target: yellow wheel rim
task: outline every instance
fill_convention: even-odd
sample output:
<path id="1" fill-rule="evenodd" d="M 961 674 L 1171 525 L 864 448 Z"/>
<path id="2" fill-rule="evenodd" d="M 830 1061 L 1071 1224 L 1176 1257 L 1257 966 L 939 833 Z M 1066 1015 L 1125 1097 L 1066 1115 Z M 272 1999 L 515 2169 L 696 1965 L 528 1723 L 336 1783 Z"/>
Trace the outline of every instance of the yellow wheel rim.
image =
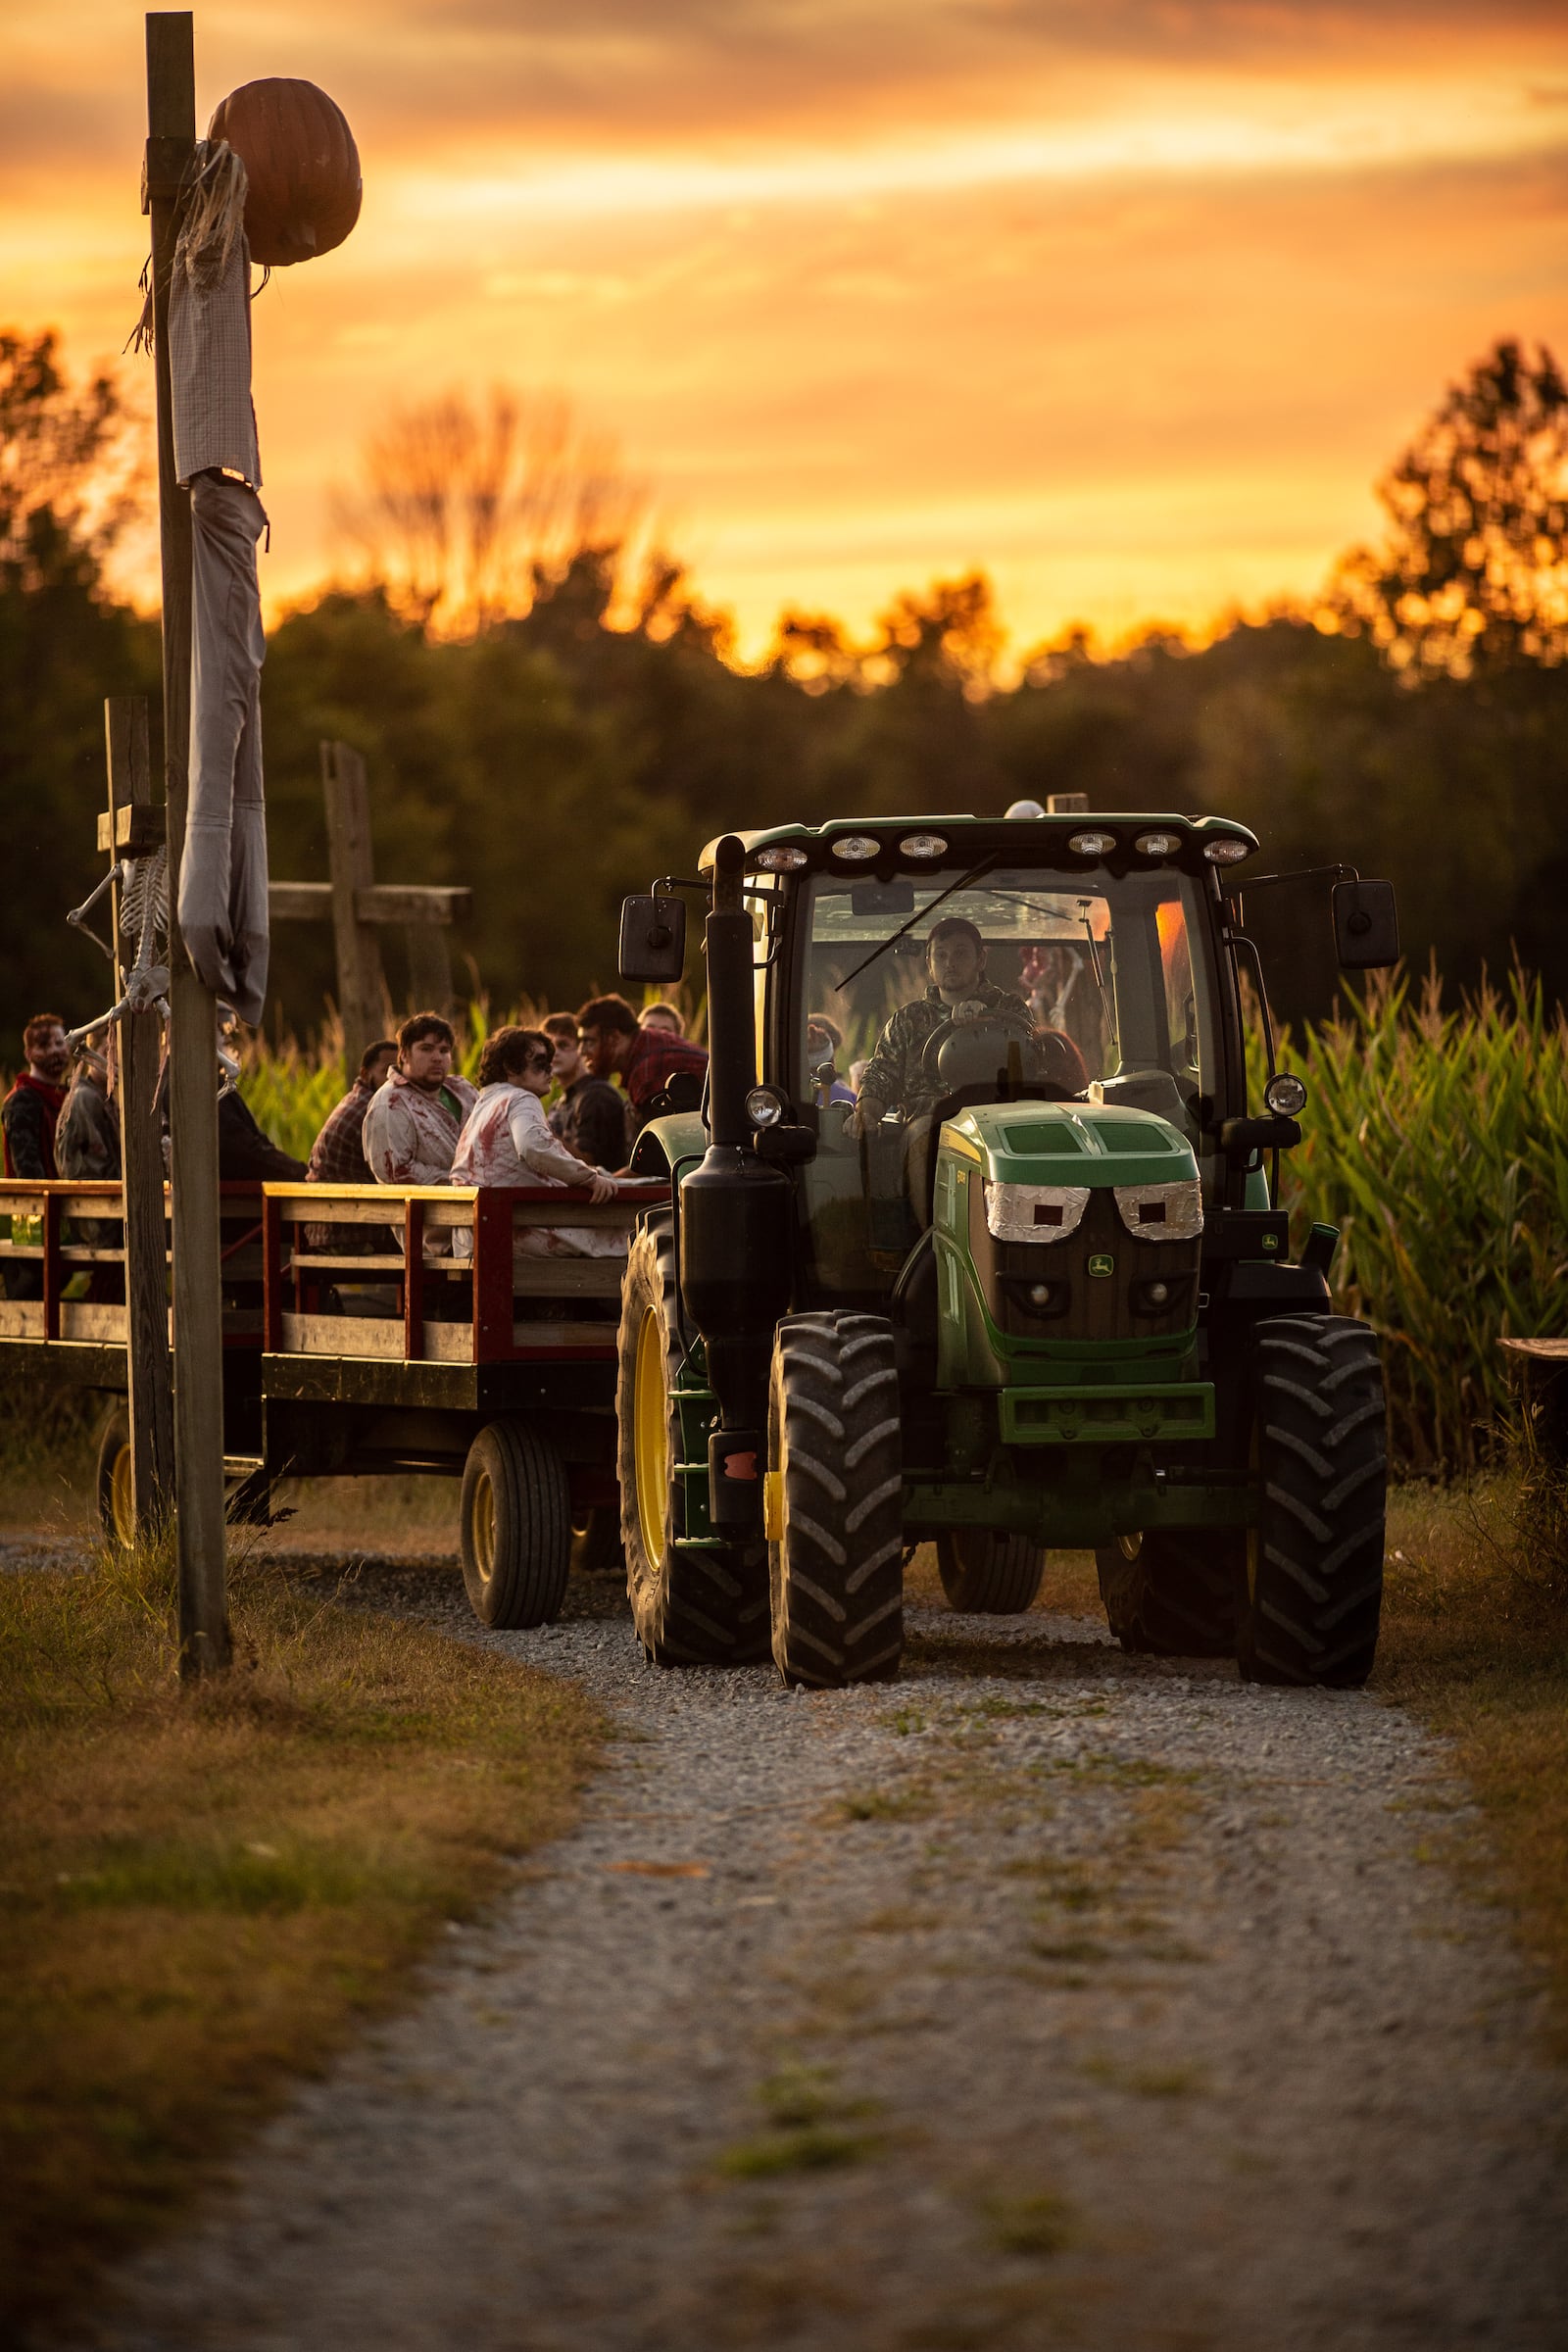
<path id="1" fill-rule="evenodd" d="M 122 1445 L 115 1456 L 111 1472 L 110 1493 L 111 1518 L 116 1539 L 127 1547 L 133 1544 L 135 1537 L 135 1522 L 132 1486 L 132 1456 L 128 1441 Z"/>
<path id="2" fill-rule="evenodd" d="M 1142 1548 L 1143 1539 L 1142 1532 L 1129 1536 L 1124 1535 L 1116 1537 L 1116 1545 L 1122 1557 L 1130 1562 L 1138 1560 Z"/>
<path id="3" fill-rule="evenodd" d="M 664 1320 L 659 1308 L 647 1308 L 638 1333 L 634 1396 L 634 1468 L 639 1525 L 645 1556 L 656 1571 L 662 1569 L 666 1545 L 666 1517 L 671 1467 L 670 1463 Z"/>
<path id="4" fill-rule="evenodd" d="M 488 1473 L 482 1470 L 474 1481 L 469 1503 L 469 1534 L 471 1553 L 482 1584 L 488 1584 L 494 1573 L 496 1543 L 496 1508 L 493 1483 Z"/>

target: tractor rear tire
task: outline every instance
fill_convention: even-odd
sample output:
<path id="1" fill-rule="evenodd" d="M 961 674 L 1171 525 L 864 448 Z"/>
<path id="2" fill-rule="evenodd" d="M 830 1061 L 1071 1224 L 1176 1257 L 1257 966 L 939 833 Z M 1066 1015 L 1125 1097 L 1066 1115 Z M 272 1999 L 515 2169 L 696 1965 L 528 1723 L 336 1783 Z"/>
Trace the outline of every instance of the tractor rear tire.
<path id="1" fill-rule="evenodd" d="M 98 1513 L 106 1535 L 116 1544 L 128 1549 L 135 1542 L 135 1523 L 132 1503 L 130 1433 L 128 1407 L 123 1401 L 113 1404 L 102 1418 L 98 1434 L 95 1486 Z"/>
<path id="2" fill-rule="evenodd" d="M 1256 1327 L 1255 1456 L 1261 1484 L 1260 1523 L 1248 1536 L 1237 1600 L 1237 1656 L 1244 1679 L 1269 1684 L 1353 1689 L 1365 1683 L 1376 1653 L 1382 1600 L 1387 1469 L 1386 1399 L 1376 1337 L 1368 1325 L 1348 1317 L 1300 1315 L 1266 1319 Z"/>
<path id="3" fill-rule="evenodd" d="M 786 1317 L 776 1331 L 769 1395 L 767 1513 L 773 1656 L 785 1683 L 829 1688 L 897 1677 L 904 1647 L 902 1427 L 892 1327 L 882 1318 L 853 1313 L 814 1313 Z"/>
<path id="4" fill-rule="evenodd" d="M 572 1529 L 567 1472 L 555 1442 L 526 1422 L 495 1421 L 480 1431 L 469 1448 L 462 1482 L 461 1549 L 465 1585 L 475 1616 L 486 1626 L 501 1629 L 531 1628 L 554 1620 L 560 1611 L 569 1577 Z"/>
<path id="5" fill-rule="evenodd" d="M 682 1416 L 675 1391 L 684 1356 L 678 1317 L 675 1249 L 671 1217 L 667 1213 L 652 1216 L 631 1243 L 622 1294 L 617 1389 L 617 1430 L 621 1542 L 634 1625 L 649 1661 L 663 1666 L 758 1664 L 768 1655 L 769 1612 L 765 1549 L 761 1538 L 686 1548 L 685 1486 L 675 1467 L 682 1458 Z"/>
<path id="6" fill-rule="evenodd" d="M 1112 1634 L 1128 1653 L 1163 1656 L 1232 1656 L 1236 1646 L 1236 1585 L 1244 1551 L 1239 1530 L 1158 1530 L 1121 1538 L 1096 1548 L 1096 1559 L 1102 1597 Z"/>
<path id="7" fill-rule="evenodd" d="M 947 1531 L 939 1536 L 937 1549 L 939 1573 L 949 1604 L 956 1611 L 999 1616 L 1025 1613 L 1037 1598 L 1045 1572 L 1045 1551 L 1041 1545 L 1021 1534 L 975 1528 Z"/>

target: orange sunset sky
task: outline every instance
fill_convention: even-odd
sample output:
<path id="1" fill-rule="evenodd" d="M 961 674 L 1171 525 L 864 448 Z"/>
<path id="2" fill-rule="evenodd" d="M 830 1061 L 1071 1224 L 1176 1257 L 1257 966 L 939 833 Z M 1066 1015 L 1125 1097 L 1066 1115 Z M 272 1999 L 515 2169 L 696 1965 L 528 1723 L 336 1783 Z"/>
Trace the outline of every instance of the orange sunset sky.
<path id="1" fill-rule="evenodd" d="M 1568 9 L 1488 0 L 226 0 L 196 8 L 198 116 L 240 80 L 276 73 L 317 79 L 343 105 L 360 142 L 367 193 L 360 227 L 338 253 L 276 276 L 256 310 L 256 388 L 272 541 L 263 584 L 272 611 L 341 564 L 326 508 L 385 407 L 464 380 L 564 390 L 653 487 L 664 531 L 756 652 L 785 602 L 865 623 L 895 590 L 978 564 L 990 571 L 1017 646 L 1085 617 L 1110 638 L 1155 615 L 1199 631 L 1226 608 L 1313 591 L 1338 548 L 1374 527 L 1371 482 L 1460 368 L 1503 332 L 1568 349 Z M 134 320 L 146 230 L 136 203 L 144 106 L 142 10 L 119 0 L 0 0 L 0 320 L 62 327 L 74 365 L 118 352 Z"/>

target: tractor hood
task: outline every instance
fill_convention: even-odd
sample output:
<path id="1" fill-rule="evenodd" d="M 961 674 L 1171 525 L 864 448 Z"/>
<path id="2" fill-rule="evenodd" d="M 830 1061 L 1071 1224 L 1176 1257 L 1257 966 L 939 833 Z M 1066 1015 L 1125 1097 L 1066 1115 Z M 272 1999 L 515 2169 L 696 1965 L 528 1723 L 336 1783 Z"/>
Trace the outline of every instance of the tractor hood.
<path id="1" fill-rule="evenodd" d="M 991 1183 L 1108 1188 L 1168 1185 L 1199 1178 L 1192 1146 L 1171 1124 L 1154 1113 L 1130 1107 L 1072 1102 L 1017 1102 L 971 1106 L 944 1124 L 943 1147 L 977 1164 Z"/>

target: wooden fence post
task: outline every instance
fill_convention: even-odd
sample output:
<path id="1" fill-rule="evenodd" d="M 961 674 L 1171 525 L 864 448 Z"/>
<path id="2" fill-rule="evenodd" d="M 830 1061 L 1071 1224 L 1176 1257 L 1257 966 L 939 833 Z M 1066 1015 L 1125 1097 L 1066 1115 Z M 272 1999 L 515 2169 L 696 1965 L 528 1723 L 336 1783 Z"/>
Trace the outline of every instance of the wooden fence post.
<path id="1" fill-rule="evenodd" d="M 160 1024 L 156 1009 L 124 1014 L 119 1027 L 117 1088 L 122 1152 L 127 1379 L 133 1515 L 138 1536 L 152 1535 L 172 1507 L 174 1493 L 172 1390 L 169 1339 L 169 1303 L 164 1163 L 155 1106 L 159 1071 Z M 110 851 L 118 866 L 122 829 L 132 855 L 140 850 L 135 815 L 122 828 L 119 811 L 150 811 L 152 805 L 147 703 L 143 697 L 109 698 L 105 704 Z M 122 993 L 127 956 L 121 929 L 122 896 L 118 883 L 112 891 L 117 998 Z"/>
<path id="2" fill-rule="evenodd" d="M 386 994 L 379 952 L 372 930 L 362 919 L 358 900 L 373 883 L 373 858 L 366 765 L 363 756 L 344 742 L 321 743 L 320 751 L 328 841 L 340 1015 L 343 1027 L 346 1074 L 351 1084 L 367 1046 L 382 1031 Z"/>
<path id="3" fill-rule="evenodd" d="M 168 305 L 182 185 L 195 141 L 193 21 L 190 12 L 157 12 L 146 16 L 148 130 L 144 202 L 151 216 L 162 595 L 162 625 L 171 959 L 170 1118 L 172 1146 L 174 1418 L 180 1672 L 189 1678 L 229 1664 L 230 1640 L 226 1606 L 223 1401 L 217 1103 L 217 1004 L 188 960 L 177 922 L 178 880 L 187 812 L 191 677 L 192 531 L 189 494 L 176 480 L 173 445 Z"/>

